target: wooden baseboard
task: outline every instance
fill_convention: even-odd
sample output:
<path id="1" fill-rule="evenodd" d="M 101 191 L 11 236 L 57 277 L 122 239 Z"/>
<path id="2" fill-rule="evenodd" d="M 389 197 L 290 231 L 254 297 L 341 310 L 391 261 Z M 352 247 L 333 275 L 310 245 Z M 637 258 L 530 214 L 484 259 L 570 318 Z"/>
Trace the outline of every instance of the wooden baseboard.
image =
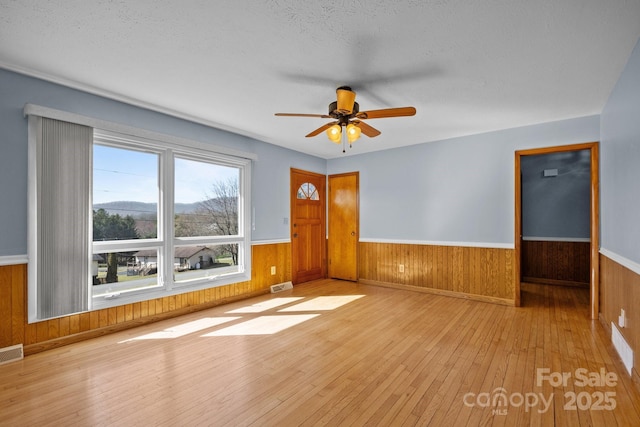
<path id="1" fill-rule="evenodd" d="M 133 320 L 101 328 L 94 329 L 83 332 L 33 344 L 24 346 L 24 356 L 30 355 L 71 344 L 82 341 L 102 336 L 175 317 L 195 312 L 204 310 L 225 304 L 250 298 L 269 293 L 269 289 L 265 289 L 241 295 L 222 299 L 203 304 L 186 307 L 172 311 Z"/>
<path id="2" fill-rule="evenodd" d="M 471 294 L 457 292 L 445 290 L 408 285 L 377 281 L 365 279 L 360 279 L 359 283 L 370 285 L 406 290 L 439 295 L 444 296 L 470 300 L 510 306 L 515 306 L 515 301 L 507 299 Z"/>
<path id="3" fill-rule="evenodd" d="M 580 282 L 563 280 L 529 277 L 523 277 L 521 281 L 531 283 L 544 284 L 558 286 L 568 286 L 589 288 L 589 283 Z"/>
<path id="4" fill-rule="evenodd" d="M 607 333 L 610 338 L 612 332 L 610 326 L 604 317 L 602 313 L 599 313 L 598 319 L 600 323 Z"/>
<path id="5" fill-rule="evenodd" d="M 639 389 L 640 391 L 640 375 L 637 370 L 636 367 L 633 367 L 632 370 L 632 382 L 638 391 Z"/>

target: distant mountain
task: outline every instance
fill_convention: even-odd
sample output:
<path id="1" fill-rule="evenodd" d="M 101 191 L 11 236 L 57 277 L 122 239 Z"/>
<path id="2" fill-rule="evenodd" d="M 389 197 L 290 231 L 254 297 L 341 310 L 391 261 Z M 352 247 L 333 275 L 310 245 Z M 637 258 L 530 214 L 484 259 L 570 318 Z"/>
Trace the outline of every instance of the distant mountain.
<path id="1" fill-rule="evenodd" d="M 138 217 L 151 215 L 155 216 L 157 213 L 157 204 L 131 201 L 116 201 L 112 202 L 104 203 L 94 205 L 94 210 L 103 209 L 112 215 L 117 214 L 124 216 L 130 215 L 134 217 Z M 183 203 L 177 203 L 175 206 L 175 213 L 180 214 L 194 212 L 199 207 L 199 203 L 193 203 L 189 204 Z"/>

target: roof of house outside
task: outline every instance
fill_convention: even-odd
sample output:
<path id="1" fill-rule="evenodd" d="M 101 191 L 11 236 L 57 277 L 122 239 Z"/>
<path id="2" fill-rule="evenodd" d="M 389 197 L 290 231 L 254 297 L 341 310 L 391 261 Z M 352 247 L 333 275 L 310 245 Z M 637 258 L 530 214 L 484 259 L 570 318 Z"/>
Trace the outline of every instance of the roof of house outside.
<path id="1" fill-rule="evenodd" d="M 176 247 L 174 253 L 174 258 L 189 258 L 203 251 L 210 250 L 210 248 L 206 246 L 186 246 L 184 247 Z M 142 250 L 135 253 L 135 256 L 140 257 L 146 257 L 144 256 L 153 257 L 157 256 L 157 250 Z"/>

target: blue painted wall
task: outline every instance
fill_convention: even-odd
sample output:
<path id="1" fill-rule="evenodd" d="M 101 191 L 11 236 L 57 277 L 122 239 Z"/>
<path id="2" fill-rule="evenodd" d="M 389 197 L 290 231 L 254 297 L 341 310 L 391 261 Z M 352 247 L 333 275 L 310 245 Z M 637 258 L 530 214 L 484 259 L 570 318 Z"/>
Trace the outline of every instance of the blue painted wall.
<path id="1" fill-rule="evenodd" d="M 27 254 L 27 121 L 23 114 L 23 105 L 30 103 L 92 117 L 121 124 L 257 154 L 259 159 L 254 162 L 252 181 L 252 201 L 256 214 L 255 229 L 252 234 L 253 241 L 289 239 L 289 227 L 283 224 L 283 218 L 289 216 L 289 168 L 293 167 L 320 173 L 326 173 L 326 160 L 286 149 L 227 132 L 72 89 L 59 85 L 0 69 L 0 256 L 18 256 Z"/>
<path id="2" fill-rule="evenodd" d="M 515 206 L 514 171 L 515 150 L 598 141 L 599 137 L 599 115 L 511 129 L 428 143 L 402 148 L 329 160 L 327 170 L 329 174 L 360 170 L 360 222 L 361 238 L 434 242 L 485 244 L 500 247 L 513 247 Z"/>
<path id="3" fill-rule="evenodd" d="M 590 149 L 572 152 L 554 153 L 521 157 L 522 185 L 522 229 L 524 238 L 536 237 L 572 239 L 590 239 L 591 170 Z M 544 169 L 553 169 L 557 170 L 558 175 L 553 177 L 544 177 Z"/>
<path id="4" fill-rule="evenodd" d="M 640 265 L 640 40 L 636 45 L 629 60 L 608 100 L 601 115 L 601 140 L 600 155 L 601 177 L 601 248 L 605 249 L 634 262 Z"/>

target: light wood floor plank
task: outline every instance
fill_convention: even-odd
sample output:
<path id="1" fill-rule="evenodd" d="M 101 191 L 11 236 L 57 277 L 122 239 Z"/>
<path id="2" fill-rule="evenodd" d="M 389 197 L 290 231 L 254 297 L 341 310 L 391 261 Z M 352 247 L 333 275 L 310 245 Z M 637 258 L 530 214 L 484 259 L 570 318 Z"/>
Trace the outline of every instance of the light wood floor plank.
<path id="1" fill-rule="evenodd" d="M 524 284 L 521 308 L 332 280 L 323 280 L 296 286 L 293 290 L 225 305 L 29 356 L 24 360 L 0 366 L 0 425 L 43 426 L 157 425 L 258 426 L 365 426 L 513 426 L 640 426 L 640 392 L 626 372 L 600 323 L 589 319 L 589 291 L 581 288 Z M 583 400 L 605 392 L 614 393 L 615 410 L 566 409 L 567 395 L 583 393 Z M 601 368 L 618 376 L 616 386 L 578 386 L 574 373 L 581 368 L 597 373 Z M 552 386 L 547 380 L 538 385 L 538 368 L 572 375 L 565 385 Z M 552 400 L 550 408 L 518 406 L 517 395 L 535 395 Z M 262 312 L 237 312 L 243 308 L 288 297 L 302 298 Z M 330 309 L 326 298 L 321 305 L 307 305 L 317 297 L 362 296 Z M 302 323 L 271 333 L 265 330 L 287 316 L 301 316 Z M 512 400 L 503 408 L 491 404 L 497 389 Z M 182 327 L 204 323 L 203 329 L 168 338 Z M 239 328 L 250 321 L 254 328 Z"/>

